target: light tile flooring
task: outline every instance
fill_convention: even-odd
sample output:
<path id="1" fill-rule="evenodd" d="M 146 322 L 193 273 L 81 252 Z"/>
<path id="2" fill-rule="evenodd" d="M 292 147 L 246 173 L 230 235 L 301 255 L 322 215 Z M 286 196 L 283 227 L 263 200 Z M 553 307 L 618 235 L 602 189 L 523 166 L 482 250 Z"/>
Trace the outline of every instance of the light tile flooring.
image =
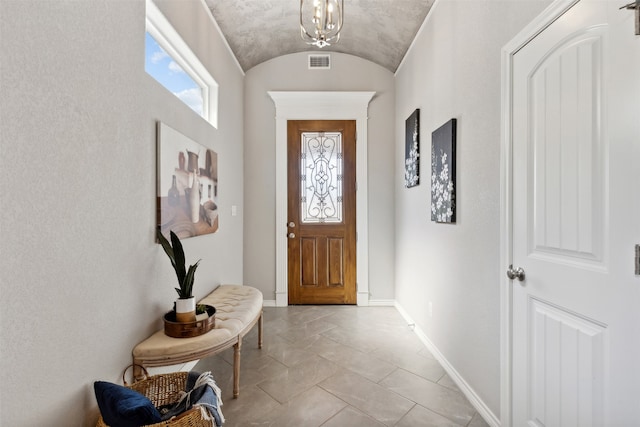
<path id="1" fill-rule="evenodd" d="M 404 320 L 396 309 L 391 307 L 319 306 L 292 306 L 285 308 L 264 308 L 264 341 L 262 350 L 257 349 L 257 326 L 244 338 L 242 347 L 240 397 L 232 399 L 233 349 L 200 361 L 193 369 L 200 372 L 211 371 L 223 392 L 223 413 L 226 418 L 225 427 L 263 426 L 284 427 L 302 427 L 455 426 L 479 427 L 488 425 L 479 415 Z"/>

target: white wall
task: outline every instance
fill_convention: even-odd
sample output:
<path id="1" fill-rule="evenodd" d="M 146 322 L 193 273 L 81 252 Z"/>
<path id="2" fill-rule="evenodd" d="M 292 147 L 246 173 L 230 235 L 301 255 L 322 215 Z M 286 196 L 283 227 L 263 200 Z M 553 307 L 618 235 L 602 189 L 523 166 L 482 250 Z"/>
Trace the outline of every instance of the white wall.
<path id="1" fill-rule="evenodd" d="M 371 62 L 347 54 L 331 53 L 331 70 L 307 70 L 307 53 L 297 53 L 273 59 L 248 70 L 245 79 L 245 200 L 244 278 L 246 283 L 263 291 L 265 300 L 275 300 L 275 193 L 275 105 L 266 91 L 376 91 L 375 95 L 369 106 L 368 134 L 369 244 L 370 261 L 369 266 L 371 300 L 392 300 L 394 295 L 393 282 L 394 269 L 393 260 L 393 231 L 394 211 L 393 207 L 394 151 L 393 131 L 394 101 L 393 74 L 387 70 Z"/>
<path id="2" fill-rule="evenodd" d="M 144 72 L 145 1 L 56 1 L 2 0 L 0 7 L 0 351 L 0 426 L 94 426 L 98 412 L 92 387 L 95 380 L 119 381 L 121 370 L 131 362 L 132 347 L 162 325 L 161 317 L 175 299 L 174 274 L 161 246 L 154 244 L 155 214 L 156 121 L 160 120 L 219 153 L 220 193 L 220 230 L 215 234 L 184 240 L 188 261 L 202 258 L 194 291 L 199 298 L 220 282 L 242 283 L 242 215 L 230 216 L 230 205 L 242 207 L 243 76 L 205 12 L 203 1 L 193 0 L 159 5 L 220 85 L 220 127 L 214 129 Z"/>
<path id="3" fill-rule="evenodd" d="M 477 1 L 438 0 L 396 75 L 396 177 L 396 298 L 398 302 L 487 408 L 498 418 L 500 413 L 499 306 L 499 266 L 500 48 L 550 3 L 546 0 Z M 437 224 L 430 221 L 430 180 L 431 132 L 452 118 L 457 118 L 457 224 Z M 405 119 L 417 108 L 421 109 L 420 186 L 405 189 L 403 172 Z M 428 316 L 428 301 L 433 303 L 433 317 Z"/>

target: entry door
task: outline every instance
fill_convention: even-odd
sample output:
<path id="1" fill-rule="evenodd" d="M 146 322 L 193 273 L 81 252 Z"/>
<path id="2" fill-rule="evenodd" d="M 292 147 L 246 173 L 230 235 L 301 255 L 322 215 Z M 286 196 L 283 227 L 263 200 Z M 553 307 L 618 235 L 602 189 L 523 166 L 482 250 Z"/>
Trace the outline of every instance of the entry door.
<path id="1" fill-rule="evenodd" d="M 639 426 L 640 379 L 640 279 L 634 273 L 634 247 L 640 240 L 640 125 L 640 37 L 634 36 L 633 12 L 617 10 L 625 1 L 583 1 L 576 4 L 515 54 L 513 65 L 513 203 L 512 282 L 512 382 L 513 426 Z"/>
<path id="2" fill-rule="evenodd" d="M 289 304 L 356 304 L 356 217 L 355 158 L 356 154 L 355 121 L 288 121 L 288 286 Z"/>

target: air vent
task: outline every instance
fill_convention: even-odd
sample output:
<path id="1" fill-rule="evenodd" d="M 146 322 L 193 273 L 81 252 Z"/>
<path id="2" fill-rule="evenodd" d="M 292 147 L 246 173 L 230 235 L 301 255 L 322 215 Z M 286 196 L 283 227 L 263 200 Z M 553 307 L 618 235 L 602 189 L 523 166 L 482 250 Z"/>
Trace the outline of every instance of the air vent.
<path id="1" fill-rule="evenodd" d="M 308 56 L 308 69 L 331 69 L 330 62 L 330 54 L 313 54 Z"/>

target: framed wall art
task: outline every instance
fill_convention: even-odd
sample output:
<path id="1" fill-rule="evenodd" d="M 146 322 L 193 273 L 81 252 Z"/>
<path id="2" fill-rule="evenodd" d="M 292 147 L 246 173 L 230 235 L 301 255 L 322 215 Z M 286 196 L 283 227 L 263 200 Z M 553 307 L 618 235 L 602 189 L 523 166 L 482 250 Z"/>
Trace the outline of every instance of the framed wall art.
<path id="1" fill-rule="evenodd" d="M 405 122 L 405 187 L 408 188 L 413 187 L 419 184 L 419 109 L 416 109 Z"/>
<path id="2" fill-rule="evenodd" d="M 450 120 L 432 133 L 431 162 L 431 220 L 440 223 L 456 223 L 456 118 Z"/>
<path id="3" fill-rule="evenodd" d="M 164 123 L 158 122 L 157 199 L 157 221 L 163 235 L 169 239 L 169 231 L 173 231 L 178 237 L 182 239 L 215 232 L 218 228 L 218 168 L 217 153 L 192 140 Z"/>

